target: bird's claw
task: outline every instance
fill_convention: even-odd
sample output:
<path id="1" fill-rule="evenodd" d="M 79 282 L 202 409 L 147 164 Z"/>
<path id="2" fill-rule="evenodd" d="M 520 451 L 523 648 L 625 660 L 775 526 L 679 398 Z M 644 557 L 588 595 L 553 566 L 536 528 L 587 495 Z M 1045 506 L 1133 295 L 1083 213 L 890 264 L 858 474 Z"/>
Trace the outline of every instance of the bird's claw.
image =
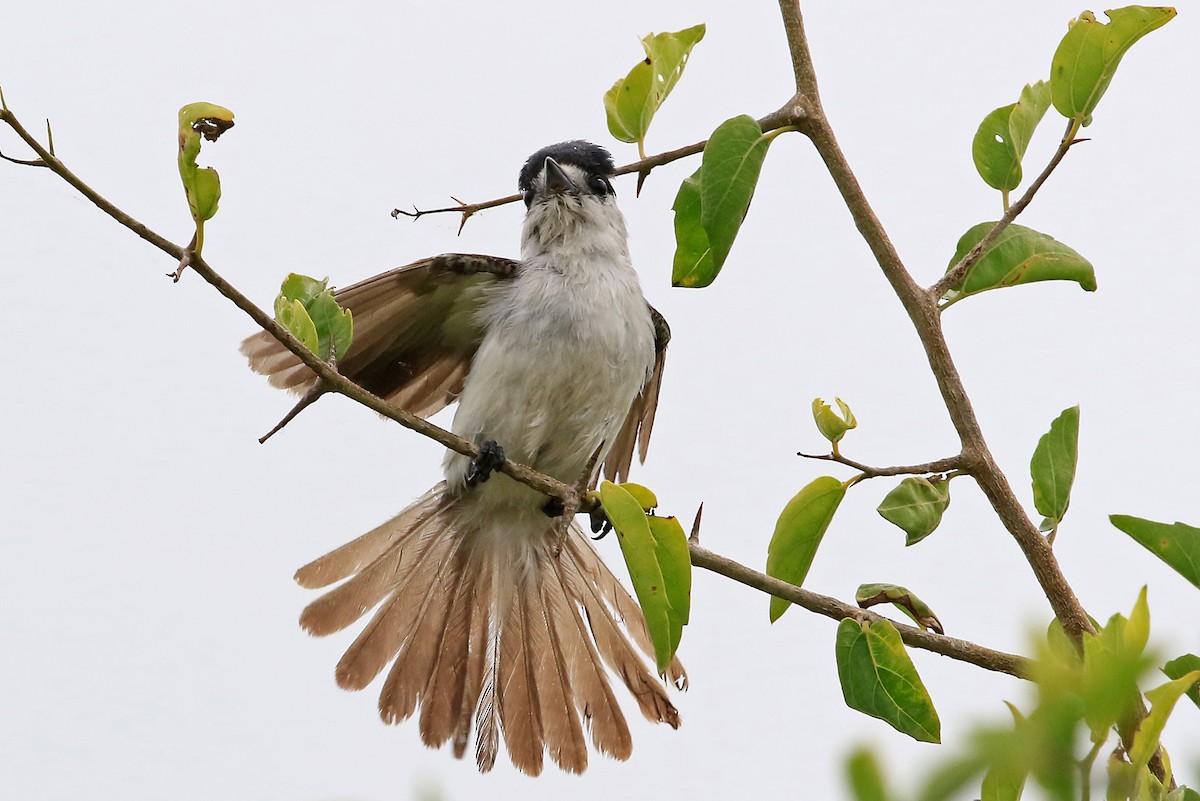
<path id="1" fill-rule="evenodd" d="M 493 472 L 497 470 L 505 463 L 506 459 L 503 448 L 495 440 L 484 440 L 479 447 L 479 455 L 471 463 L 466 473 L 465 482 L 468 487 L 473 487 L 488 480 Z"/>
<path id="2" fill-rule="evenodd" d="M 613 526 L 602 507 L 598 505 L 589 512 L 591 530 L 596 536 L 591 539 L 596 540 L 602 539 L 605 536 L 612 530 Z"/>

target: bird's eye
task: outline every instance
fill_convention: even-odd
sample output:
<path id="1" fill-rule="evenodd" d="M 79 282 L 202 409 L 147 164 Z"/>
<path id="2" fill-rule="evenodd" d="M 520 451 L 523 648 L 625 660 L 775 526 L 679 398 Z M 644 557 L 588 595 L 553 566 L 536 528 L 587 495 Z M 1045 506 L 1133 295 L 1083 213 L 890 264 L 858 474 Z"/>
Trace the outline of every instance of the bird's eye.
<path id="1" fill-rule="evenodd" d="M 598 196 L 603 197 L 612 193 L 612 187 L 608 180 L 602 176 L 593 176 L 588 180 L 588 185 L 592 192 Z"/>
<path id="2" fill-rule="evenodd" d="M 531 188 L 524 191 L 523 196 L 523 201 L 527 209 L 531 207 L 534 197 L 534 192 L 532 188 Z"/>

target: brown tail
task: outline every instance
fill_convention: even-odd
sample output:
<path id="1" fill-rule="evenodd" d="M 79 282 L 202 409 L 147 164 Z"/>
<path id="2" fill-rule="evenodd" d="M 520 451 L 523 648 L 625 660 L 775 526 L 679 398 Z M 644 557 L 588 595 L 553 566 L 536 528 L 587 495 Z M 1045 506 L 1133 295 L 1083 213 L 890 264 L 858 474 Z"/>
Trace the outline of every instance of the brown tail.
<path id="1" fill-rule="evenodd" d="M 528 520 L 522 532 L 482 530 L 463 513 L 463 500 L 445 494 L 441 483 L 397 517 L 297 571 L 300 585 L 314 589 L 348 579 L 304 609 L 300 625 L 316 636 L 345 629 L 378 604 L 375 615 L 342 658 L 335 674 L 340 687 L 362 690 L 391 662 L 378 703 L 383 721 L 396 724 L 420 711 L 420 733 L 425 744 L 437 748 L 452 739 L 455 755 L 462 758 L 474 728 L 476 759 L 481 772 L 493 768 L 501 735 L 515 767 L 532 776 L 541 773 L 545 751 L 562 770 L 579 774 L 588 766 L 587 731 L 596 750 L 622 760 L 630 756 L 632 745 L 629 729 L 611 687 L 605 665 L 619 676 L 649 720 L 679 727 L 679 715 L 644 658 L 653 653 L 641 610 L 574 525 L 560 554 L 555 555 L 549 536 L 528 536 Z M 666 674 L 679 689 L 686 688 L 686 675 L 676 659 Z"/>

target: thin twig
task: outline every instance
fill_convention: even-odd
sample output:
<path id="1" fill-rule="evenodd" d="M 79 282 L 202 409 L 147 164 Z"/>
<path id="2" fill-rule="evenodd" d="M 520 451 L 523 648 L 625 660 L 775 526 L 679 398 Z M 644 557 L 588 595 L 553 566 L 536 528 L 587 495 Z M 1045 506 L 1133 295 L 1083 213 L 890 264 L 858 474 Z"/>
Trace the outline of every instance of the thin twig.
<path id="1" fill-rule="evenodd" d="M 963 467 L 962 456 L 949 457 L 927 463 L 907 466 L 872 467 L 847 458 L 839 453 L 821 454 L 807 454 L 799 451 L 797 455 L 804 458 L 836 462 L 850 467 L 861 472 L 860 479 L 904 475 L 923 475 L 939 473 L 946 473 L 957 470 Z"/>
<path id="2" fill-rule="evenodd" d="M 863 620 L 876 620 L 882 617 L 831 597 L 809 591 L 759 572 L 704 548 L 692 542 L 689 546 L 693 565 L 719 574 L 768 594 L 784 599 L 815 613 L 837 620 L 852 618 Z M 1031 661 L 1024 657 L 984 647 L 968 641 L 936 634 L 909 625 L 893 622 L 907 645 L 936 653 L 992 671 L 1001 672 L 1025 679 L 1031 678 Z"/>
<path id="3" fill-rule="evenodd" d="M 391 211 L 393 218 L 404 216 L 415 221 L 426 215 L 449 213 L 461 213 L 460 233 L 467 220 L 477 212 L 522 200 L 522 194 L 513 194 L 476 203 L 466 203 L 453 198 L 457 205 L 431 209 L 421 209 L 415 206 L 411 212 L 396 208 Z M 642 179 L 655 168 L 703 152 L 707 139 L 696 143 L 647 157 L 615 168 L 614 175 L 639 174 L 639 193 Z M 803 117 L 794 107 L 788 106 L 757 120 L 763 133 L 794 124 L 798 116 Z"/>
<path id="4" fill-rule="evenodd" d="M 1071 146 L 1085 140 L 1076 139 L 1075 136 L 1079 129 L 1079 122 L 1075 120 L 1068 121 L 1066 132 L 1055 153 L 1043 171 L 1033 182 L 1019 200 L 1009 206 L 1001 218 L 975 246 L 937 282 L 928 291 L 930 295 L 939 300 L 953 287 L 959 284 L 992 244 L 1031 202 L 1037 192 L 1065 157 Z"/>

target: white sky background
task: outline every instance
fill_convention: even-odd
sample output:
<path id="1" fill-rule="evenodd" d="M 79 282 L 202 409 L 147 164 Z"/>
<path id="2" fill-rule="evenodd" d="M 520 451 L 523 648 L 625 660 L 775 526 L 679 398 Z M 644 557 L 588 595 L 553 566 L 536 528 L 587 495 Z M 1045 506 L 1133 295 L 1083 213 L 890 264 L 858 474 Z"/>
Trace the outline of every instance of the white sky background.
<path id="1" fill-rule="evenodd" d="M 505 762 L 490 775 L 420 745 L 416 725 L 381 726 L 372 690 L 350 695 L 334 686 L 333 666 L 354 633 L 313 641 L 295 623 L 310 594 L 292 583 L 293 569 L 389 517 L 439 479 L 440 448 L 341 399 L 325 399 L 264 447 L 255 442 L 293 403 L 247 370 L 236 346 L 254 324 L 192 274 L 171 285 L 171 261 L 106 218 L 48 172 L 0 164 L 0 274 L 10 291 L 0 430 L 0 797 L 16 799 L 409 799 L 433 787 L 449 799 L 642 799 L 681 789 L 689 798 L 842 796 L 841 759 L 854 743 L 875 743 L 902 775 L 947 755 L 843 707 L 833 661 L 834 622 L 795 609 L 770 627 L 766 596 L 698 570 L 682 651 L 693 688 L 676 699 L 685 723 L 679 732 L 647 724 L 628 706 L 636 748 L 628 764 L 596 757 L 585 777 L 521 777 Z M 222 3 L 11 3 L 0 20 L 0 81 L 10 106 L 32 130 L 51 117 L 58 154 L 98 190 L 159 232 L 185 243 L 191 227 L 175 164 L 176 109 L 193 100 L 219 102 L 237 112 L 237 126 L 199 160 L 220 169 L 225 197 L 207 232 L 207 260 L 265 307 L 288 271 L 327 275 L 339 286 L 426 255 L 455 250 L 517 255 L 520 205 L 479 214 L 458 238 L 454 216 L 394 221 L 390 209 L 509 194 L 525 156 L 546 143 L 583 136 L 610 147 L 621 164 L 637 151 L 608 137 L 600 97 L 641 56 L 640 35 L 707 22 L 709 33 L 649 133 L 651 153 L 700 140 L 728 116 L 769 113 L 791 96 L 791 72 L 775 3 L 319 3 Z M 1195 478 L 1198 402 L 1195 226 L 1200 32 L 1194 7 L 1178 18 L 1131 50 L 1086 134 L 1095 140 L 1075 148 L 1021 221 L 1072 245 L 1095 263 L 1100 291 L 1046 283 L 967 300 L 946 314 L 949 341 L 996 456 L 1031 509 L 1027 462 L 1039 437 L 1064 407 L 1082 404 L 1080 464 L 1073 501 L 1057 547 L 1065 572 L 1094 617 L 1127 610 L 1148 582 L 1156 639 L 1167 656 L 1198 648 L 1197 591 L 1106 522 L 1110 512 L 1200 524 Z M 673 195 L 695 161 L 658 169 L 635 200 L 632 176 L 617 182 L 647 296 L 670 320 L 674 333 L 650 461 L 634 478 L 656 489 L 664 509 L 686 518 L 705 501 L 703 544 L 760 569 L 777 513 L 800 485 L 835 468 L 793 455 L 823 449 L 808 412 L 813 396 L 846 398 L 861 421 L 843 450 L 870 464 L 912 463 L 954 454 L 957 444 L 916 338 L 806 139 L 796 134 L 775 140 L 748 220 L 719 281 L 707 291 L 670 289 Z M 908 266 L 925 285 L 940 275 L 962 231 L 999 213 L 999 195 L 980 182 L 970 162 L 970 140 L 981 117 L 1048 72 L 1052 51 L 1081 2 L 983 3 L 809 2 L 805 13 L 825 103 L 852 165 Z M 1030 571 L 970 480 L 962 479 L 941 530 L 913 550 L 873 509 L 892 484 L 873 480 L 851 491 L 819 554 L 806 586 L 849 600 L 861 581 L 901 582 L 933 604 L 951 634 L 1017 652 L 1051 614 Z M 952 745 L 979 719 L 1005 719 L 1004 698 L 1029 704 L 1025 685 L 923 652 L 913 652 Z M 1200 784 L 1200 714 L 1185 702 L 1166 736 L 1184 780 Z M 1052 110 L 1029 150 L 1027 173 L 1040 171 L 1063 129 Z M 23 156 L 11 133 L 0 131 L 4 153 Z M 609 563 L 620 558 L 612 539 L 599 544 Z"/>

